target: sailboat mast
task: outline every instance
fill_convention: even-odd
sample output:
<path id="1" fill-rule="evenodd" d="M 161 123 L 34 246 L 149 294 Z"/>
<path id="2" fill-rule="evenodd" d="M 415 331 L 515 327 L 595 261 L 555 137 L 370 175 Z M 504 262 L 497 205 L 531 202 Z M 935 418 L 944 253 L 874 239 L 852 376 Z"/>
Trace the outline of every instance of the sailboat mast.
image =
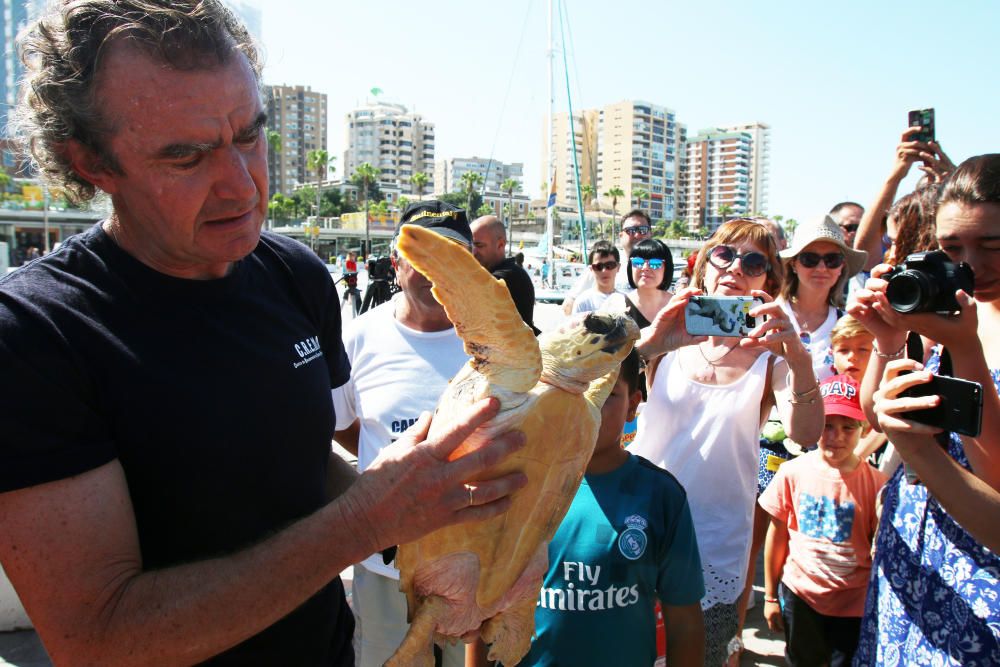
<path id="1" fill-rule="evenodd" d="M 549 205 L 548 199 L 554 191 L 555 171 L 555 162 L 553 129 L 554 105 L 554 61 L 555 55 L 553 37 L 554 26 L 553 17 L 553 0 L 548 0 L 548 100 L 546 139 L 548 143 L 548 187 L 545 194 L 546 202 L 546 217 L 545 234 L 547 245 L 547 253 L 550 270 L 554 272 L 553 258 L 554 254 L 553 213 L 555 204 Z"/>

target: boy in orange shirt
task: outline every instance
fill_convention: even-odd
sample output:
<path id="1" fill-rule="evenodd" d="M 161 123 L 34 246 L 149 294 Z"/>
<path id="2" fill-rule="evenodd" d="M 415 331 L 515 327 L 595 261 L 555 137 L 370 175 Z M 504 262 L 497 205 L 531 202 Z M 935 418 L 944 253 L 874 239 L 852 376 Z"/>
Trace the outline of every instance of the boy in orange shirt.
<path id="1" fill-rule="evenodd" d="M 886 478 L 854 453 L 866 420 L 860 406 L 859 385 L 848 375 L 836 375 L 824 381 L 820 387 L 826 413 L 824 431 L 816 449 L 782 465 L 758 503 L 772 517 L 765 543 L 765 617 L 772 631 L 784 630 L 786 639 L 786 659 L 789 665 L 850 665 L 857 644 L 871 564 L 871 544 L 877 524 L 876 497 Z"/>

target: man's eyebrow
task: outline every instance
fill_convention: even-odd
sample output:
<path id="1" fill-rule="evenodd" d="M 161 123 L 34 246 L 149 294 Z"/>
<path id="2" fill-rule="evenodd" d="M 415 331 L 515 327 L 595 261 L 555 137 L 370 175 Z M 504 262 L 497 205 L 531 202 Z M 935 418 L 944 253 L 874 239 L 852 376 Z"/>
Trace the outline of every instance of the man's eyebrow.
<path id="1" fill-rule="evenodd" d="M 977 237 L 977 240 L 983 242 L 992 242 L 1000 240 L 1000 235 L 985 235 L 983 236 Z M 942 236 L 938 237 L 938 241 L 954 241 L 959 240 L 959 235 L 950 235 Z"/>
<path id="2" fill-rule="evenodd" d="M 255 138 L 260 132 L 262 128 L 266 126 L 267 120 L 267 112 L 261 111 L 250 125 L 240 130 L 234 138 L 234 142 L 245 142 Z"/>
<path id="3" fill-rule="evenodd" d="M 157 159 L 181 159 L 195 155 L 209 152 L 220 147 L 222 143 L 221 139 L 213 142 L 180 142 L 169 144 L 158 151 L 156 155 Z M 245 142 L 255 137 L 266 124 L 268 115 L 261 111 L 250 125 L 240 130 L 234 137 L 234 142 Z"/>

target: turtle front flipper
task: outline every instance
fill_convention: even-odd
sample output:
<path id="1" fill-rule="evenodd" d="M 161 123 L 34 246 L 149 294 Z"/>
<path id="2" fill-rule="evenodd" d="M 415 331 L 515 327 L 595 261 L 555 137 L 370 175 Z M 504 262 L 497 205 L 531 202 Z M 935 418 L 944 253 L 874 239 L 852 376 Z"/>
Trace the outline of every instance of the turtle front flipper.
<path id="1" fill-rule="evenodd" d="M 433 284 L 432 293 L 445 309 L 472 360 L 473 367 L 489 379 L 490 384 L 515 392 L 526 392 L 535 386 L 541 374 L 542 362 L 538 344 L 531 330 L 522 320 L 505 285 L 485 270 L 467 249 L 430 230 L 414 225 L 402 225 L 397 247 L 404 258 Z"/>

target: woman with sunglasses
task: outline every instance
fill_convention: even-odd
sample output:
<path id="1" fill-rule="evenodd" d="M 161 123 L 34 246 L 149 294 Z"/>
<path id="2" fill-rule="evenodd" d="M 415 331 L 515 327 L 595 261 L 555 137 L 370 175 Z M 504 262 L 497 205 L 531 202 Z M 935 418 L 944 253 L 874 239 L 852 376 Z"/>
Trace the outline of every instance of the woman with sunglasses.
<path id="1" fill-rule="evenodd" d="M 778 300 L 782 305 L 812 358 L 814 371 L 819 382 L 834 374 L 832 353 L 830 349 L 830 335 L 837 320 L 843 315 L 844 297 L 844 286 L 849 277 L 855 275 L 864 265 L 868 253 L 850 248 L 845 242 L 842 230 L 828 214 L 813 222 L 800 225 L 796 230 L 792 246 L 778 253 L 784 262 L 785 277 Z"/>
<path id="2" fill-rule="evenodd" d="M 667 245 L 657 239 L 647 239 L 640 242 L 631 250 L 626 267 L 628 283 L 633 289 L 628 293 L 617 293 L 609 297 L 600 309 L 627 313 L 641 328 L 648 327 L 655 316 L 669 301 L 673 294 L 669 290 L 673 275 L 672 255 Z"/>
<path id="3" fill-rule="evenodd" d="M 949 315 L 925 312 L 902 314 L 892 308 L 886 296 L 888 264 L 875 267 L 865 288 L 854 295 L 848 310 L 875 335 L 874 349 L 862 387 L 862 402 L 919 478 L 909 479 L 903 468 L 896 471 L 882 492 L 883 505 L 856 664 L 865 666 L 911 662 L 916 664 L 1000 665 L 1000 555 L 979 542 L 970 531 L 984 533 L 968 506 L 951 510 L 970 483 L 987 511 L 989 494 L 975 491 L 976 482 L 949 462 L 934 461 L 942 452 L 993 491 L 1000 489 L 1000 294 L 1000 154 L 987 154 L 964 160 L 945 183 L 937 202 L 936 241 L 952 262 L 967 262 L 975 274 L 974 294 L 954 293 L 961 310 Z M 948 374 L 981 384 L 983 405 L 981 433 L 975 438 L 919 424 L 906 413 L 939 404 L 939 397 L 905 397 L 903 390 L 930 381 L 931 374 Z M 924 366 L 907 359 L 907 331 L 915 331 L 939 343 Z M 878 377 L 874 414 L 871 394 Z M 996 513 L 987 517 L 996 526 Z"/>
<path id="4" fill-rule="evenodd" d="M 727 659 L 727 649 L 738 628 L 738 602 L 744 590 L 755 506 L 760 429 L 775 404 L 788 435 L 802 441 L 817 441 L 823 428 L 823 408 L 810 357 L 783 310 L 771 297 L 781 285 L 782 268 L 770 230 L 755 221 L 742 219 L 725 222 L 702 249 L 694 270 L 694 287 L 678 291 L 644 331 L 636 349 L 651 363 L 647 408 L 640 414 L 636 439 L 630 450 L 672 473 L 684 485 L 697 532 L 706 592 L 701 604 L 705 615 L 705 664 L 717 667 Z M 757 296 L 765 302 L 749 311 L 759 322 L 745 338 L 692 336 L 686 333 L 683 311 L 694 294 L 717 296 Z"/>

